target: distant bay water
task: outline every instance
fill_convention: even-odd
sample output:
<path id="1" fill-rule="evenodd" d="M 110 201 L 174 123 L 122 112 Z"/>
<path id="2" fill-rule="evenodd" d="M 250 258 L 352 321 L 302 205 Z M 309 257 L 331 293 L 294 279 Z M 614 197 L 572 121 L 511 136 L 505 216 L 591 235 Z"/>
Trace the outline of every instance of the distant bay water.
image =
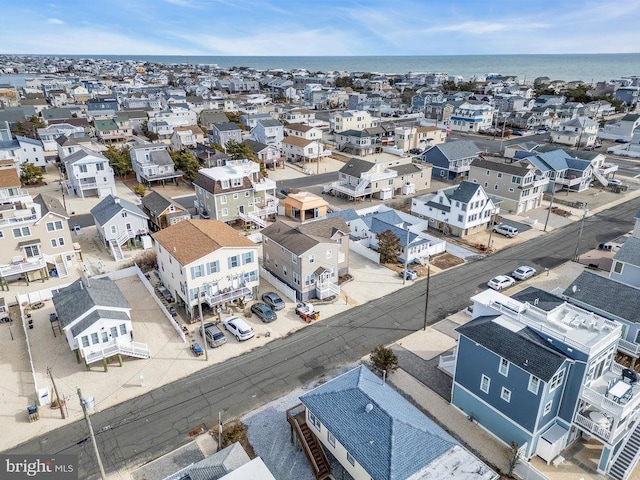
<path id="1" fill-rule="evenodd" d="M 250 67 L 261 70 L 274 69 L 290 70 L 300 68 L 313 72 L 320 71 L 356 71 L 403 74 L 409 72 L 438 72 L 461 76 L 467 79 L 476 75 L 484 75 L 488 73 L 498 73 L 506 75 L 517 75 L 521 81 L 531 81 L 540 76 L 546 76 L 553 80 L 581 80 L 589 83 L 640 74 L 640 52 L 631 54 L 566 54 L 544 55 L 479 55 L 437 56 L 312 56 L 306 57 L 284 56 L 171 56 L 127 55 L 60 55 L 60 58 L 101 58 L 114 61 L 144 61 L 163 64 L 215 64 L 223 68 L 236 67 Z M 0 75 L 0 81 L 6 82 L 7 78 Z"/>

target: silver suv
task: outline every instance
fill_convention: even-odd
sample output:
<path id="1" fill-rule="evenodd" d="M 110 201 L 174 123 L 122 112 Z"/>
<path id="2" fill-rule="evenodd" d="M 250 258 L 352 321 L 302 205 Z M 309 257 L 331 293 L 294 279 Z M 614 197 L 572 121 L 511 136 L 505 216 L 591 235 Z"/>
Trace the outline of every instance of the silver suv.
<path id="1" fill-rule="evenodd" d="M 512 238 L 518 235 L 518 229 L 515 227 L 509 225 L 503 224 L 502 224 L 495 226 L 493 229 L 494 232 L 499 233 L 506 236 L 510 238 Z"/>
<path id="2" fill-rule="evenodd" d="M 204 329 L 206 340 L 208 345 L 212 348 L 218 347 L 226 343 L 227 339 L 224 333 L 213 323 L 204 323 Z M 202 336 L 202 328 L 198 328 L 199 331 Z"/>

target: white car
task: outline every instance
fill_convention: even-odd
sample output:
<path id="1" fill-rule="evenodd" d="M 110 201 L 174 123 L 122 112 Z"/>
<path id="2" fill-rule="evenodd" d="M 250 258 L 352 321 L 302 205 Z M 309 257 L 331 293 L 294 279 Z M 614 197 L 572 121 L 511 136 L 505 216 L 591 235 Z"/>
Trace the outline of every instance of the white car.
<path id="1" fill-rule="evenodd" d="M 529 266 L 520 266 L 510 275 L 517 280 L 525 280 L 535 275 L 537 270 Z"/>
<path id="2" fill-rule="evenodd" d="M 617 186 L 622 185 L 622 181 L 618 179 L 612 178 L 613 179 L 608 179 L 608 185 L 611 186 Z"/>
<path id="3" fill-rule="evenodd" d="M 238 317 L 229 317 L 223 321 L 224 328 L 232 334 L 238 341 L 242 341 L 247 340 L 254 337 L 255 333 L 253 329 L 242 319 Z"/>
<path id="4" fill-rule="evenodd" d="M 487 284 L 488 287 L 498 291 L 512 286 L 515 284 L 515 280 L 511 277 L 506 275 L 498 275 L 490 280 Z"/>

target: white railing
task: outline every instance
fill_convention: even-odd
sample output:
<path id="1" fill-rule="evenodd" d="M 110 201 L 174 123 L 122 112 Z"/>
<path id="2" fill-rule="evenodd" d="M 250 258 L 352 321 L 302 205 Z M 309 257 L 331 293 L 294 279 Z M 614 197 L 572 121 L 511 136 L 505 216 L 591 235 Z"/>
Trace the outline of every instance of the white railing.
<path id="1" fill-rule="evenodd" d="M 619 167 L 618 165 L 605 163 L 606 164 L 603 164 L 599 171 L 600 171 L 600 173 L 604 175 L 618 171 Z"/>
<path id="2" fill-rule="evenodd" d="M 438 368 L 443 371 L 449 374 L 453 377 L 455 372 L 457 353 L 446 355 L 440 355 L 438 364 Z"/>
<path id="3" fill-rule="evenodd" d="M 121 354 L 142 358 L 150 358 L 149 350 L 147 345 L 139 342 L 125 341 L 118 339 L 112 339 L 112 340 L 104 344 L 97 348 L 92 347 L 88 347 L 81 350 L 83 356 L 87 365 L 114 355 Z"/>
<path id="4" fill-rule="evenodd" d="M 0 265 L 0 276 L 4 277 L 14 275 L 25 273 L 40 269 L 46 267 L 47 261 L 42 256 L 31 261 L 25 261 L 13 264 L 7 265 Z"/>
<path id="5" fill-rule="evenodd" d="M 0 219 L 0 226 L 4 226 L 17 224 L 22 223 L 27 221 L 36 220 L 38 219 L 37 215 L 33 214 L 30 210 L 23 215 L 19 213 L 14 214 L 14 216 L 8 218 L 4 218 Z M 3 214 L 7 214 L 6 210 Z"/>
<path id="6" fill-rule="evenodd" d="M 371 193 L 371 188 L 366 188 L 361 191 L 357 191 L 355 187 L 351 185 L 338 182 L 331 182 L 333 183 L 324 185 L 323 190 L 326 192 L 332 190 L 332 189 L 338 192 L 343 193 L 347 195 L 355 197 L 367 195 Z"/>
<path id="7" fill-rule="evenodd" d="M 243 286 L 241 287 L 224 292 L 219 292 L 212 294 L 205 292 L 203 296 L 205 300 L 209 305 L 210 307 L 214 307 L 249 295 L 252 291 L 247 287 Z"/>
<path id="8" fill-rule="evenodd" d="M 255 223 L 258 227 L 263 228 L 267 227 L 266 226 L 266 221 L 261 218 L 254 213 L 252 212 L 247 213 L 241 212 L 239 212 L 239 215 L 242 220 Z"/>
<path id="9" fill-rule="evenodd" d="M 611 437 L 611 432 L 609 428 L 606 428 L 577 412 L 574 419 L 575 424 L 579 425 L 588 431 L 597 435 L 601 438 L 608 442 Z"/>
<path id="10" fill-rule="evenodd" d="M 393 178 L 397 178 L 397 171 L 393 170 L 386 170 L 382 172 L 370 174 L 363 174 L 361 178 L 369 180 L 371 182 L 376 181 Z"/>
<path id="11" fill-rule="evenodd" d="M 116 239 L 111 239 L 109 242 L 110 248 L 113 256 L 116 261 L 119 261 L 124 259 L 124 255 Z"/>
<path id="12" fill-rule="evenodd" d="M 272 180 L 267 178 L 263 178 L 263 179 L 257 182 L 252 182 L 253 187 L 254 191 L 259 192 L 269 190 L 275 190 L 276 186 L 276 182 Z"/>
<path id="13" fill-rule="evenodd" d="M 593 169 L 592 172 L 593 176 L 604 186 L 607 186 L 608 184 L 608 180 L 597 170 L 599 169 Z"/>
<path id="14" fill-rule="evenodd" d="M 618 342 L 618 349 L 633 356 L 638 356 L 640 353 L 640 344 L 630 342 L 621 338 Z"/>
<path id="15" fill-rule="evenodd" d="M 585 386 L 582 390 L 580 396 L 594 406 L 615 416 L 618 418 L 624 418 L 636 409 L 640 403 L 640 393 L 636 392 L 626 404 L 621 404 L 591 388 Z"/>
<path id="16" fill-rule="evenodd" d="M 340 296 L 340 286 L 332 282 L 326 282 L 321 284 L 319 283 L 316 284 L 316 294 L 318 298 L 322 300 L 332 295 L 336 296 Z"/>
<path id="17" fill-rule="evenodd" d="M 82 190 L 93 189 L 97 188 L 98 184 L 96 183 L 79 183 L 77 186 Z"/>

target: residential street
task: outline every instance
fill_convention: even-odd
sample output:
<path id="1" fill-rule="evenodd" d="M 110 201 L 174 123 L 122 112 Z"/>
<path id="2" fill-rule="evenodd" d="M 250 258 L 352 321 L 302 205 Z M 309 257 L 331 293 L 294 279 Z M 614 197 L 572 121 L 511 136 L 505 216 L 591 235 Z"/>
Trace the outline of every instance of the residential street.
<path id="1" fill-rule="evenodd" d="M 188 432 L 202 425 L 211 428 L 216 425 L 219 411 L 225 419 L 238 416 L 342 365 L 357 361 L 378 344 L 389 344 L 423 326 L 426 282 L 419 281 L 391 295 L 352 309 L 344 314 L 321 321 L 299 331 L 284 339 L 207 369 L 92 416 L 93 427 L 107 472 L 140 464 L 159 456 L 190 440 Z M 511 271 L 519 265 L 528 264 L 540 269 L 552 268 L 572 258 L 576 249 L 580 222 L 559 229 L 545 236 L 508 248 L 482 260 L 440 273 L 431 279 L 428 318 L 430 324 L 469 305 L 469 297 L 486 288 L 486 281 L 493 275 Z M 36 438 L 5 453 L 79 454 L 79 478 L 97 478 L 98 471 L 84 421 L 71 424 Z M 581 253 L 631 230 L 634 216 L 640 209 L 640 198 L 635 198 L 586 219 L 580 245 Z M 95 381 L 108 381 L 107 373 Z"/>

